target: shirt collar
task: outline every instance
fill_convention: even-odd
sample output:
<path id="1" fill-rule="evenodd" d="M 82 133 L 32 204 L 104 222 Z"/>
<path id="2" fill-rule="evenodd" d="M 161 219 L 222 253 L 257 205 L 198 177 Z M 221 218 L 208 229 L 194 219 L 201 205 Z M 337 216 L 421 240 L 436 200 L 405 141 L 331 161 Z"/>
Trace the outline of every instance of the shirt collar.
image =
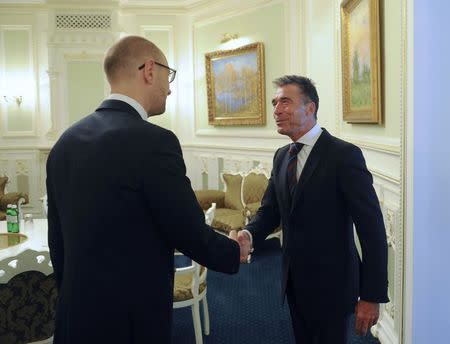
<path id="1" fill-rule="evenodd" d="M 107 98 L 109 99 L 122 101 L 128 104 L 134 108 L 139 114 L 142 118 L 143 120 L 147 121 L 148 116 L 141 104 L 134 99 L 125 95 L 117 93 L 113 93 Z"/>
<path id="2" fill-rule="evenodd" d="M 314 146 L 314 145 L 318 139 L 322 132 L 322 129 L 318 123 L 316 123 L 310 130 L 297 140 L 297 142 L 301 143 L 307 146 Z"/>

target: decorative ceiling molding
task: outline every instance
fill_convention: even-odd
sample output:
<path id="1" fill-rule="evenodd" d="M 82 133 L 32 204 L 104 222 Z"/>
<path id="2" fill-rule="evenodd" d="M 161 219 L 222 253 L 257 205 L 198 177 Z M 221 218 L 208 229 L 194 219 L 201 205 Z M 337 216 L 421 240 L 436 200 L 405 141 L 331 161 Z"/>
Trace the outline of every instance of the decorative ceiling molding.
<path id="1" fill-rule="evenodd" d="M 117 7 L 133 7 L 156 8 L 167 8 L 188 10 L 194 7 L 207 5 L 206 4 L 211 1 L 207 0 L 0 0 L 0 5 L 4 4 L 7 5 L 26 5 L 45 4 L 55 6 L 60 6 L 64 7 L 69 6 L 86 6 L 93 7 L 98 6 Z"/>

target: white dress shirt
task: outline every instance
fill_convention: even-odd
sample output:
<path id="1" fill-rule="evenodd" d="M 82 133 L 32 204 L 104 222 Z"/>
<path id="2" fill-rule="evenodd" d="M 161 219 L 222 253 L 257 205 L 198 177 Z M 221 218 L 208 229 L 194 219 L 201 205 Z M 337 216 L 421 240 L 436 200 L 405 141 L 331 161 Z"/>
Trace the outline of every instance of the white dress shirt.
<path id="1" fill-rule="evenodd" d="M 148 117 L 148 116 L 145 110 L 139 102 L 138 102 L 134 99 L 125 95 L 116 93 L 112 93 L 108 98 L 109 99 L 122 101 L 128 104 L 134 108 L 139 114 L 142 118 L 143 120 L 147 121 Z"/>
<path id="2" fill-rule="evenodd" d="M 296 177 L 298 181 L 303 170 L 303 168 L 315 144 L 323 131 L 319 124 L 317 122 L 310 130 L 296 141 L 304 145 L 300 151 L 297 156 L 297 162 Z M 252 235 L 247 229 L 242 230 L 249 235 L 250 241 L 252 248 L 253 246 L 253 240 Z"/>
<path id="3" fill-rule="evenodd" d="M 300 151 L 297 156 L 297 162 L 296 177 L 298 181 L 302 172 L 308 157 L 312 150 L 316 142 L 320 136 L 322 132 L 320 125 L 317 122 L 313 128 L 312 128 L 305 134 L 296 141 L 304 145 Z"/>

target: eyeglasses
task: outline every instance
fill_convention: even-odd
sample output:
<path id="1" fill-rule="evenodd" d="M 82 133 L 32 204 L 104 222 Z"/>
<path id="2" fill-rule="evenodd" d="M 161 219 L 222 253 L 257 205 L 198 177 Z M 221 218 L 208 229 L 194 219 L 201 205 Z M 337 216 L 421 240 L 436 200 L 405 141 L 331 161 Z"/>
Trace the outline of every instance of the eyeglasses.
<path id="1" fill-rule="evenodd" d="M 170 83 L 174 81 L 176 74 L 176 70 L 169 67 L 163 64 L 159 63 L 155 61 L 154 62 L 155 64 L 165 68 L 169 70 L 168 78 L 168 82 Z M 145 63 L 138 67 L 138 70 L 142 70 L 145 66 Z"/>

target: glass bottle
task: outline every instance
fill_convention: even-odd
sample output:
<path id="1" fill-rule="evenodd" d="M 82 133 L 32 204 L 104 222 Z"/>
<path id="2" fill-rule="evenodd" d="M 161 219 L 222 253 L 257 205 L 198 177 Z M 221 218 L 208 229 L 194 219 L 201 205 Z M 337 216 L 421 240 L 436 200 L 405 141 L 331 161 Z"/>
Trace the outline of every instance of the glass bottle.
<path id="1" fill-rule="evenodd" d="M 11 216 L 12 214 L 11 210 L 12 204 L 8 204 L 7 206 L 6 215 L 7 227 L 7 231 L 8 233 L 12 232 L 12 224 L 11 220 L 12 220 Z"/>
<path id="2" fill-rule="evenodd" d="M 19 215 L 17 207 L 18 206 L 13 204 L 10 208 L 10 218 L 9 216 L 10 222 L 9 220 L 10 226 L 10 231 L 8 232 L 15 233 L 19 233 Z"/>

